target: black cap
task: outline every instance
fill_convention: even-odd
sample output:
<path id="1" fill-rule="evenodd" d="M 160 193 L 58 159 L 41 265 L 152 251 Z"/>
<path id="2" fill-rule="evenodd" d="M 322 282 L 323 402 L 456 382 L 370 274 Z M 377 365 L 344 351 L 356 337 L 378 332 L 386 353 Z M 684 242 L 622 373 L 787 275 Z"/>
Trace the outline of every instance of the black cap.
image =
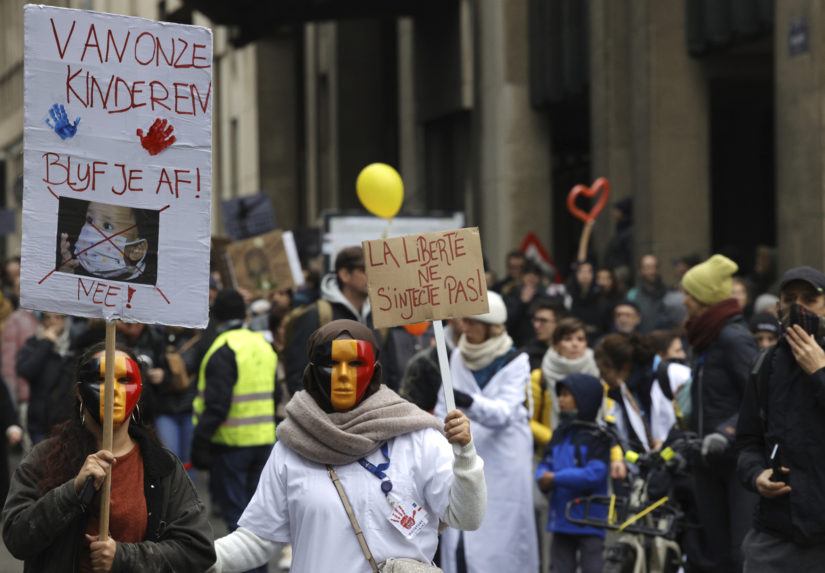
<path id="1" fill-rule="evenodd" d="M 780 333 L 780 325 L 778 320 L 774 315 L 764 312 L 755 315 L 751 318 L 749 326 L 752 333 L 763 332 L 769 332 L 778 336 Z"/>
<path id="2" fill-rule="evenodd" d="M 246 306 L 243 297 L 237 290 L 227 289 L 218 292 L 212 310 L 214 318 L 220 322 L 231 320 L 244 319 L 246 316 Z"/>
<path id="3" fill-rule="evenodd" d="M 809 266 L 799 266 L 786 271 L 782 277 L 780 285 L 780 290 L 785 288 L 787 284 L 793 281 L 803 281 L 813 286 L 816 291 L 820 293 L 825 292 L 825 274 Z"/>

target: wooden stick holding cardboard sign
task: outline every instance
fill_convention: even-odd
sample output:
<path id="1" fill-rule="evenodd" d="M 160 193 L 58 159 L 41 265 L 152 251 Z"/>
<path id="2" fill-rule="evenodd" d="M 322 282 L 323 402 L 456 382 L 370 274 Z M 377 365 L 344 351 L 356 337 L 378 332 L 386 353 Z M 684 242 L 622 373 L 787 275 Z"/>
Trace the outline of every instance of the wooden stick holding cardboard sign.
<path id="1" fill-rule="evenodd" d="M 442 320 L 434 320 L 433 324 L 442 382 L 442 387 L 445 400 L 446 410 L 449 412 L 456 408 L 452 384 L 451 373 L 447 353 L 446 343 Z"/>
<path id="2" fill-rule="evenodd" d="M 105 336 L 105 370 L 103 404 L 103 422 L 102 449 L 111 452 L 113 447 L 113 416 L 114 394 L 115 355 L 116 347 L 116 320 L 107 320 Z M 101 489 L 101 498 L 99 520 L 99 540 L 106 541 L 109 536 L 109 526 L 111 491 L 111 465 Z"/>

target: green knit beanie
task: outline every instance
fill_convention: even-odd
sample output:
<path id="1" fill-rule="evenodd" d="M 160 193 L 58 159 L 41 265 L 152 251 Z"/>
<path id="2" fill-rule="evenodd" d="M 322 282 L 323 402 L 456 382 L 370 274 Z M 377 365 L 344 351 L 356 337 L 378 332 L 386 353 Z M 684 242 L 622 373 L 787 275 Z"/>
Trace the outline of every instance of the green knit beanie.
<path id="1" fill-rule="evenodd" d="M 704 262 L 693 267 L 685 273 L 682 279 L 682 286 L 685 291 L 700 302 L 707 305 L 713 305 L 731 297 L 732 287 L 732 275 L 738 271 L 737 263 L 722 255 L 716 254 Z"/>

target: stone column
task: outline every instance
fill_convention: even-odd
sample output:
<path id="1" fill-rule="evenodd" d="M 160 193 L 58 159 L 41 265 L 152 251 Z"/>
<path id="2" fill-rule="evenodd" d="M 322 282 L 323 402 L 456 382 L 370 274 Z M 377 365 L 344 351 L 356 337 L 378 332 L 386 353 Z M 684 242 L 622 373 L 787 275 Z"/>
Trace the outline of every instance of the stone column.
<path id="1" fill-rule="evenodd" d="M 476 163 L 480 212 L 480 226 L 486 256 L 497 271 L 502 272 L 506 253 L 517 245 L 526 232 L 534 230 L 545 244 L 549 244 L 551 216 L 551 154 L 550 127 L 546 114 L 531 109 L 529 101 L 528 66 L 528 0 L 480 0 L 474 4 L 476 33 L 475 53 L 477 57 L 474 126 L 478 144 Z"/>
<path id="2" fill-rule="evenodd" d="M 809 0 L 789 0 L 775 3 L 775 80 L 777 196 L 777 230 L 780 270 L 804 264 L 825 268 L 825 171 L 823 164 L 825 126 L 823 126 L 825 94 L 825 38 L 821 37 L 825 19 L 825 3 Z M 792 25 L 798 28 L 804 26 L 807 37 L 807 49 L 792 56 L 789 49 L 790 32 Z M 802 39 L 798 30 L 795 38 Z"/>
<path id="3" fill-rule="evenodd" d="M 710 249 L 710 221 L 708 96 L 701 63 L 689 57 L 684 39 L 685 13 L 683 7 L 653 0 L 633 1 L 597 0 L 591 3 L 591 84 L 592 136 L 594 156 L 594 175 L 606 175 L 613 183 L 617 198 L 628 194 L 634 197 L 635 257 L 651 252 L 659 256 L 665 278 L 670 279 L 670 259 L 693 251 L 706 252 Z"/>
<path id="4" fill-rule="evenodd" d="M 300 216 L 299 186 L 298 171 L 301 167 L 298 162 L 298 131 L 301 121 L 295 110 L 298 109 L 296 80 L 300 77 L 296 69 L 295 38 L 291 29 L 258 42 L 256 46 L 256 66 L 258 151 L 260 190 L 268 194 L 272 201 L 277 223 L 281 228 L 292 229 L 303 223 Z"/>

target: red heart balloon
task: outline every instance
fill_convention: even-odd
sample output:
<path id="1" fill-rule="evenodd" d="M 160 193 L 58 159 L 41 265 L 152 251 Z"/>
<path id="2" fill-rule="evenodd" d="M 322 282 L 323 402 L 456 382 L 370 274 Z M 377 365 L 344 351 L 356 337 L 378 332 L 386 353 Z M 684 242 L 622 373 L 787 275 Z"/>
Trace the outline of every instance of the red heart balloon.
<path id="1" fill-rule="evenodd" d="M 604 177 L 600 177 L 593 183 L 591 187 L 581 184 L 574 186 L 568 195 L 567 202 L 567 206 L 571 214 L 585 223 L 596 219 L 606 205 L 610 192 L 610 185 L 608 180 Z M 585 212 L 576 205 L 576 198 L 581 195 L 588 198 L 592 198 L 598 195 L 600 196 L 589 212 Z"/>

